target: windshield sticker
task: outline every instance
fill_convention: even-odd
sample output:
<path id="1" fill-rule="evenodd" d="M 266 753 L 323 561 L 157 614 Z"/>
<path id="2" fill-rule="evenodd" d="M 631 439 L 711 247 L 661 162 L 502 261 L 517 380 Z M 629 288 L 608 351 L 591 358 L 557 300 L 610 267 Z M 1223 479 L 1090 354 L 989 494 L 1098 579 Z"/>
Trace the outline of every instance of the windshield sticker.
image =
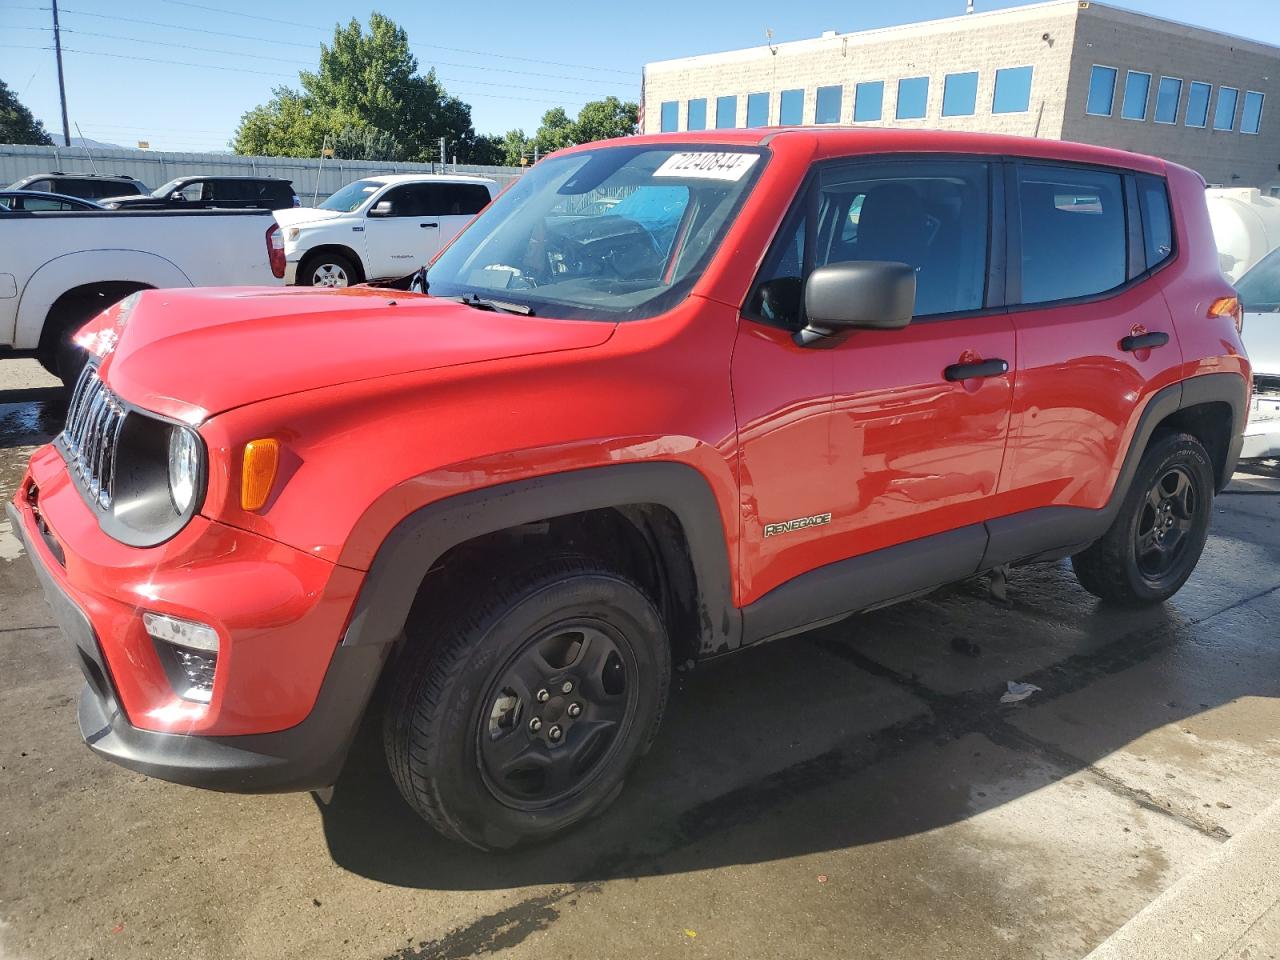
<path id="1" fill-rule="evenodd" d="M 691 179 L 702 179 L 735 182 L 741 179 L 751 168 L 758 158 L 758 154 L 748 153 L 685 152 L 672 155 L 657 168 L 652 176 Z"/>

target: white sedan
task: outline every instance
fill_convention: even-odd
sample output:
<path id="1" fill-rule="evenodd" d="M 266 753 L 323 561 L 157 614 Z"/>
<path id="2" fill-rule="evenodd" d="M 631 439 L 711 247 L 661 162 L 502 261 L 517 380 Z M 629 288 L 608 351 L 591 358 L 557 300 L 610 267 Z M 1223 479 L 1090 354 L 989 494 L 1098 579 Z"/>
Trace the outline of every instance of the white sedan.
<path id="1" fill-rule="evenodd" d="M 454 175 L 407 174 L 370 177 L 348 184 L 315 208 L 280 209 L 274 213 L 283 233 L 287 283 L 308 286 L 342 287 L 370 280 L 405 276 L 429 260 L 473 218 L 499 191 L 495 181 L 483 178 Z"/>
<path id="2" fill-rule="evenodd" d="M 1244 274 L 1235 286 L 1245 309 L 1242 337 L 1253 369 L 1254 379 L 1254 395 L 1241 456 L 1246 459 L 1280 458 L 1280 249 L 1272 251 Z"/>

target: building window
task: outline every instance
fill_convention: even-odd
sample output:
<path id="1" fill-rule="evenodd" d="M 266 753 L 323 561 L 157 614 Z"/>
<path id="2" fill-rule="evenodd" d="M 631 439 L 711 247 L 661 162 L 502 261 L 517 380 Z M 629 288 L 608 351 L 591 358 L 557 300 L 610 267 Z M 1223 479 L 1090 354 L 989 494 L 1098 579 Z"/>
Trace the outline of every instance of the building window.
<path id="1" fill-rule="evenodd" d="M 838 85 L 818 87 L 816 93 L 815 122 L 819 124 L 837 123 L 840 121 L 842 97 L 842 87 Z"/>
<path id="2" fill-rule="evenodd" d="M 1187 127 L 1204 128 L 1207 124 L 1209 103 L 1212 89 L 1210 84 L 1202 82 L 1191 82 L 1189 88 L 1188 101 L 1184 123 Z"/>
<path id="3" fill-rule="evenodd" d="M 1234 129 L 1236 108 L 1239 92 L 1236 88 L 1221 86 L 1219 90 L 1218 99 L 1214 114 L 1213 130 L 1228 131 Z"/>
<path id="4" fill-rule="evenodd" d="M 721 96 L 716 99 L 716 110 L 715 125 L 717 129 L 735 128 L 736 124 L 737 96 Z"/>
<path id="5" fill-rule="evenodd" d="M 769 92 L 748 94 L 747 101 L 747 107 L 746 126 L 750 128 L 767 126 L 769 119 Z"/>
<path id="6" fill-rule="evenodd" d="M 996 114 L 1028 112 L 1030 103 L 1033 69 L 1030 65 L 1025 67 L 1005 68 L 996 71 L 992 107 L 992 112 Z"/>
<path id="7" fill-rule="evenodd" d="M 944 79 L 944 88 L 942 108 L 942 116 L 969 116 L 975 114 L 978 79 L 978 72 L 947 74 Z"/>
<path id="8" fill-rule="evenodd" d="M 1142 121 L 1146 119 L 1151 79 L 1151 74 L 1131 70 L 1127 72 L 1121 115 L 1125 119 Z"/>
<path id="9" fill-rule="evenodd" d="M 896 114 L 896 119 L 921 119 L 926 116 L 927 110 L 929 77 L 901 78 L 898 83 Z"/>
<path id="10" fill-rule="evenodd" d="M 660 128 L 661 132 L 672 132 L 678 130 L 678 118 L 679 106 L 678 101 L 666 101 L 661 103 L 660 116 Z"/>
<path id="11" fill-rule="evenodd" d="M 1161 77 L 1158 87 L 1154 115 L 1155 123 L 1172 124 L 1177 123 L 1177 115 L 1182 87 L 1182 80 L 1170 77 Z"/>
<path id="12" fill-rule="evenodd" d="M 780 109 L 779 124 L 784 125 L 799 125 L 803 123 L 803 115 L 804 93 L 802 89 L 783 90 L 780 95 Z"/>
<path id="13" fill-rule="evenodd" d="M 884 89 L 884 81 L 872 81 L 855 84 L 855 97 L 853 118 L 855 122 L 878 121 L 882 119 L 882 108 Z"/>
<path id="14" fill-rule="evenodd" d="M 686 127 L 688 131 L 706 130 L 707 112 L 707 102 L 705 98 L 689 99 L 687 110 L 687 122 Z"/>
<path id="15" fill-rule="evenodd" d="M 1114 96 L 1117 78 L 1117 69 L 1109 67 L 1094 65 L 1091 72 L 1086 108 L 1086 113 L 1093 116 L 1110 117 L 1113 111 Z"/>
<path id="16" fill-rule="evenodd" d="M 1260 131 L 1260 123 L 1264 97 L 1263 93 L 1255 91 L 1249 91 L 1245 93 L 1240 128 L 1241 133 L 1258 135 Z"/>

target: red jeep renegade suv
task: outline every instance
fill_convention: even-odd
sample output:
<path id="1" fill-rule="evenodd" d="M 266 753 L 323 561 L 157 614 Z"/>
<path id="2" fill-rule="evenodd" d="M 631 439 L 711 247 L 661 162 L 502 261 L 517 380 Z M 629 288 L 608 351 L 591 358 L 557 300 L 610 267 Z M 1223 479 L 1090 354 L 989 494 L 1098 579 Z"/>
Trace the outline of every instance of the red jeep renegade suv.
<path id="1" fill-rule="evenodd" d="M 1178 591 L 1202 554 L 1214 495 L 1231 477 L 1248 408 L 1249 368 L 1238 336 L 1241 310 L 1219 269 L 1199 175 L 1152 158 L 1067 143 L 921 131 L 772 129 L 640 137 L 570 149 L 541 161 L 484 212 L 429 267 L 427 296 L 381 289 L 143 291 L 105 312 L 77 336 L 90 355 L 59 438 L 35 454 L 10 510 L 88 681 L 79 703 L 80 730 L 94 752 L 151 776 L 215 789 L 266 792 L 332 785 L 378 683 L 388 763 L 408 803 L 445 835 L 489 849 L 559 832 L 609 802 L 659 730 L 673 662 L 716 656 L 1009 565 L 1068 557 L 1085 588 L 1115 604 L 1157 604 Z"/>

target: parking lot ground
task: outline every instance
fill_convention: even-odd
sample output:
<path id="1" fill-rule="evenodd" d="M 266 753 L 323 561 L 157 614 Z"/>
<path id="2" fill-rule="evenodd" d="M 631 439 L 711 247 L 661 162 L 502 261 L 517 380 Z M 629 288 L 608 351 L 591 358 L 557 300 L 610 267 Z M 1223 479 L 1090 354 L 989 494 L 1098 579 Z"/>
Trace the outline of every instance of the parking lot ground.
<path id="1" fill-rule="evenodd" d="M 993 602 L 981 579 L 678 674 L 660 739 L 613 808 L 563 840 L 501 857 L 482 855 L 441 841 L 402 804 L 381 761 L 376 725 L 370 724 L 329 801 L 306 795 L 248 797 L 201 792 L 146 779 L 94 758 L 78 739 L 73 702 L 81 683 L 26 562 L 0 527 L 0 958 L 362 958 L 398 960 L 475 957 L 1068 958 L 1086 955 L 1179 881 L 1211 867 L 1237 834 L 1247 855 L 1253 825 L 1280 793 L 1280 469 L 1240 473 L 1216 506 L 1212 537 L 1195 576 L 1171 603 L 1139 612 L 1106 609 L 1078 587 L 1065 564 L 1014 571 L 1008 605 Z M 30 448 L 58 429 L 57 390 L 38 385 L 5 390 L 21 363 L 0 363 L 0 496 L 10 496 Z M 1205 932 L 1229 921 L 1229 890 L 1198 918 Z M 1009 680 L 1042 688 L 1018 704 L 999 703 Z M 1259 916 L 1254 932 L 1276 925 L 1274 910 Z"/>

